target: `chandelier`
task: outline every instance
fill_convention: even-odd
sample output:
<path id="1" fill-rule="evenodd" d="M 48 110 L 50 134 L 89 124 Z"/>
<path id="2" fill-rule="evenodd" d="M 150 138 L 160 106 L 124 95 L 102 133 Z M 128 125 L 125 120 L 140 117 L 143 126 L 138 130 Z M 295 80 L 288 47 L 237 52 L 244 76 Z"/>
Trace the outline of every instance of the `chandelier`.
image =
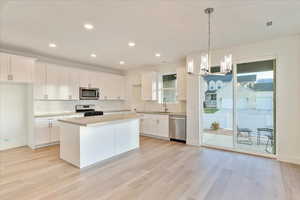
<path id="1" fill-rule="evenodd" d="M 188 73 L 191 74 L 199 75 L 204 76 L 212 74 L 225 75 L 232 72 L 232 55 L 226 55 L 222 61 L 221 59 L 220 66 L 220 70 L 216 72 L 212 71 L 211 60 L 212 60 L 211 43 L 211 34 L 212 36 L 211 27 L 211 16 L 214 11 L 214 8 L 207 8 L 203 11 L 208 15 L 208 47 L 207 52 L 201 55 L 201 60 L 200 65 L 199 72 L 194 72 L 194 62 L 192 61 L 188 62 L 187 68 Z"/>

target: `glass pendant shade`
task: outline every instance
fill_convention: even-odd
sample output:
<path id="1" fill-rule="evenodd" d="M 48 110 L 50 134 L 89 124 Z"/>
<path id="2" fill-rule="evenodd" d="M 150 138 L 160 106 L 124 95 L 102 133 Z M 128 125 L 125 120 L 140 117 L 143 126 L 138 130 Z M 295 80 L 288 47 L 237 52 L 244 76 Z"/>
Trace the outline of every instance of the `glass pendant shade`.
<path id="1" fill-rule="evenodd" d="M 209 64 L 209 58 L 208 54 L 205 54 L 201 56 L 200 72 L 200 74 L 205 74 L 209 73 L 209 67 L 210 69 Z"/>

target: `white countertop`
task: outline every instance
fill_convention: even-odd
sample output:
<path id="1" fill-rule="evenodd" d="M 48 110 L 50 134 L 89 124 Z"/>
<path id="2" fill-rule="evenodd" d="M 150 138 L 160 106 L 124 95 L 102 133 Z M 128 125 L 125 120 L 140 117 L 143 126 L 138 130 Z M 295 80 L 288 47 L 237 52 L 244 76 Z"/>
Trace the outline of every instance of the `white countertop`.
<path id="1" fill-rule="evenodd" d="M 110 123 L 114 123 L 118 121 L 130 120 L 134 119 L 138 119 L 140 118 L 137 114 L 133 113 L 129 113 L 131 114 L 120 114 L 108 115 L 98 116 L 84 117 L 80 117 L 64 119 L 58 120 L 59 122 L 72 124 L 80 126 L 86 126 L 84 127 L 91 126 L 96 126 Z"/>

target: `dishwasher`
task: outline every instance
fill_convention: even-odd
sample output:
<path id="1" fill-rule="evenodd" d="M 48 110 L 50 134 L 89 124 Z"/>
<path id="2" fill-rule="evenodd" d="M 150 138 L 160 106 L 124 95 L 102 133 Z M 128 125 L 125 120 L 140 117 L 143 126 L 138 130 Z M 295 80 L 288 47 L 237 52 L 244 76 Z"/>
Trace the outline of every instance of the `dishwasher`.
<path id="1" fill-rule="evenodd" d="M 169 122 L 169 136 L 171 141 L 186 142 L 186 116 L 180 115 L 170 115 Z"/>

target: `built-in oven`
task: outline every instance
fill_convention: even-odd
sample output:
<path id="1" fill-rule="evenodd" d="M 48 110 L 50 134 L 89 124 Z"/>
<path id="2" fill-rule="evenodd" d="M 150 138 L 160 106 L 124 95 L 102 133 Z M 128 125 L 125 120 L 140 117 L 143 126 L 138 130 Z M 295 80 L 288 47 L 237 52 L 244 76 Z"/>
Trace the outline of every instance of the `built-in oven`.
<path id="1" fill-rule="evenodd" d="M 88 88 L 80 87 L 79 90 L 80 100 L 98 100 L 99 98 L 99 88 Z"/>

